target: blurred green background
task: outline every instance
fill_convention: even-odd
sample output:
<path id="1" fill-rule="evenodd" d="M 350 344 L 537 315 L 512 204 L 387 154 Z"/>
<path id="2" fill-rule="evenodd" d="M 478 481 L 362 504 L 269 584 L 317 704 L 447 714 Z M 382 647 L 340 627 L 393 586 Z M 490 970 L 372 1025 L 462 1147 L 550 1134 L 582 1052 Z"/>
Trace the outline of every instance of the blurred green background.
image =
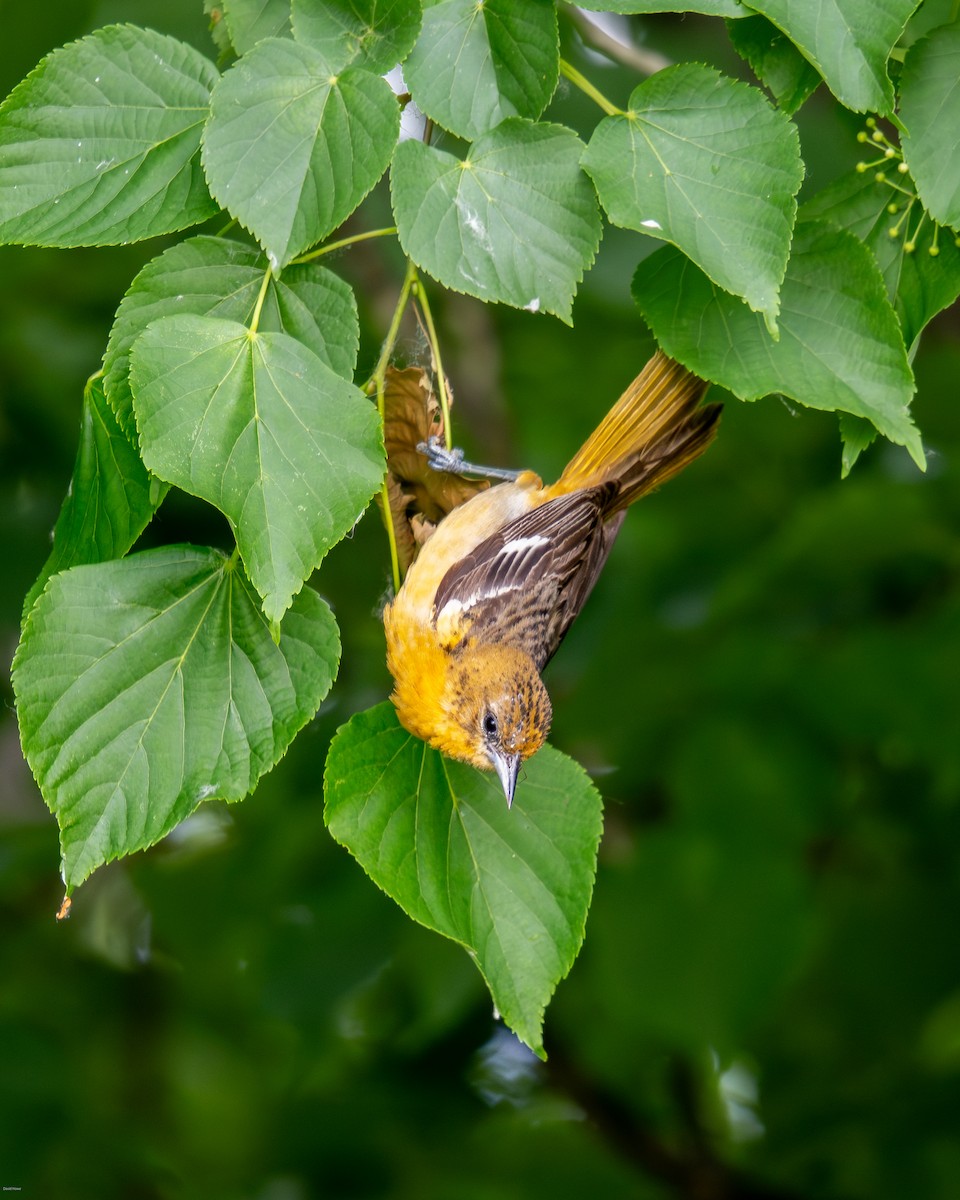
<path id="1" fill-rule="evenodd" d="M 375 512 L 329 557 L 314 583 L 334 605 L 344 636 L 344 667 L 331 699 L 253 798 L 232 808 L 210 805 L 154 851 L 100 871 L 76 894 L 74 919 L 60 927 L 57 831 L 20 757 L 7 670 L 0 724 L 0 1182 L 35 1197 L 299 1200 L 310 1197 L 432 1198 L 603 1197 L 955 1199 L 960 1193 L 960 976 L 956 933 L 960 896 L 960 465 L 960 323 L 954 310 L 932 324 L 917 360 L 916 415 L 931 457 L 923 477 L 899 448 L 877 444 L 843 483 L 835 418 L 776 401 L 727 405 L 719 441 L 695 467 L 633 511 L 591 602 L 548 673 L 556 712 L 552 741 L 588 766 L 606 798 L 606 832 L 584 950 L 547 1013 L 548 1063 L 538 1063 L 498 1026 L 480 978 L 461 950 L 410 924 L 323 830 L 322 773 L 328 739 L 342 721 L 388 693 L 378 609 L 386 593 L 389 562 Z M 3 541 L 0 630 L 5 668 L 16 645 L 22 598 L 40 568 L 73 462 L 84 378 L 97 368 L 118 300 L 139 267 L 163 245 L 67 252 L 0 249 L 0 525 Z M 627 299 L 638 242 L 611 230 L 576 305 L 574 330 L 548 318 L 495 310 L 433 290 L 457 402 L 457 437 L 473 454 L 554 474 L 640 366 L 652 347 Z M 3 4 L 3 94 L 51 48 L 117 18 L 147 24 L 209 48 L 198 0 L 98 3 L 52 0 L 42 7 Z M 851 166 L 858 122 L 819 92 L 799 115 L 811 189 Z M 402 273 L 397 257 L 367 246 L 334 263 L 361 291 L 366 333 L 360 375 L 372 364 Z M 637 27 L 655 49 L 740 71 L 719 22 L 651 17 Z M 169 499 L 144 543 L 227 541 L 224 522 L 187 498 Z M 594 65 L 603 90 L 625 97 L 630 82 Z M 566 96 L 562 117 L 577 123 L 576 99 Z M 423 354 L 414 330 L 403 349 Z"/>

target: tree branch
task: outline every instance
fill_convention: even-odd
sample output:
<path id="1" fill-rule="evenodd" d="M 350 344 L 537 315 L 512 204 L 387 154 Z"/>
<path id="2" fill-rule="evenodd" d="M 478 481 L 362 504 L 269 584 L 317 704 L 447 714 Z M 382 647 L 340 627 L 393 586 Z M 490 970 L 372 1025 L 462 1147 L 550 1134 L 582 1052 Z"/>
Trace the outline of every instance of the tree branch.
<path id="1" fill-rule="evenodd" d="M 565 9 L 578 30 L 584 43 L 613 60 L 647 75 L 651 75 L 671 65 L 671 61 L 658 53 L 620 41 L 603 30 L 587 17 L 584 12 L 572 4 L 568 4 Z"/>
<path id="2" fill-rule="evenodd" d="M 650 1124 L 643 1123 L 619 1095 L 587 1076 L 566 1054 L 563 1047 L 554 1044 L 549 1047 L 546 1069 L 552 1085 L 580 1107 L 597 1132 L 617 1154 L 645 1174 L 663 1183 L 684 1200 L 803 1200 L 798 1194 L 749 1178 L 744 1172 L 723 1162 L 699 1137 L 694 1139 L 690 1155 L 679 1151 L 654 1132 Z"/>

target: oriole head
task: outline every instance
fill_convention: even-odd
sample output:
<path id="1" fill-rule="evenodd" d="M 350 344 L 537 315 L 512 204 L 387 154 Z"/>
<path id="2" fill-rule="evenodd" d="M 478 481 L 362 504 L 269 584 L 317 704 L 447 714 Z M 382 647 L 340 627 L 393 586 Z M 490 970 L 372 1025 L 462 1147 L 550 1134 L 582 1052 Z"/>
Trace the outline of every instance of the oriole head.
<path id="1" fill-rule="evenodd" d="M 444 694 L 445 731 L 437 743 L 445 753 L 465 760 L 482 769 L 494 769 L 501 781 L 508 805 L 512 804 L 520 764 L 543 746 L 549 731 L 553 708 L 533 660 L 520 650 L 505 645 L 484 645 L 468 641 L 454 657 Z"/>

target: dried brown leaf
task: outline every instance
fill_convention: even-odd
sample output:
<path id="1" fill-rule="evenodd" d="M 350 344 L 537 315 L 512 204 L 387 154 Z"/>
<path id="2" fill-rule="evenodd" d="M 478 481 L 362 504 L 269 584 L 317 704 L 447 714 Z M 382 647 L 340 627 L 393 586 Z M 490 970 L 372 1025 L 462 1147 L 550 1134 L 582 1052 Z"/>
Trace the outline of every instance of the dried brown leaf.
<path id="1" fill-rule="evenodd" d="M 406 570 L 421 545 L 445 515 L 489 486 L 488 481 L 467 479 L 454 473 L 433 470 L 417 446 L 433 437 L 444 440 L 444 427 L 442 413 L 428 372 L 418 367 L 399 369 L 389 367 L 386 374 L 384 404 L 384 436 L 388 468 L 388 491 L 402 569 Z"/>
<path id="2" fill-rule="evenodd" d="M 401 574 L 405 574 L 415 557 L 418 549 L 415 533 L 407 513 L 408 508 L 412 502 L 412 496 L 404 492 L 396 477 L 388 471 L 386 478 L 386 487 L 391 519 L 394 531 Z M 383 512 L 383 496 L 379 493 L 375 499 Z"/>

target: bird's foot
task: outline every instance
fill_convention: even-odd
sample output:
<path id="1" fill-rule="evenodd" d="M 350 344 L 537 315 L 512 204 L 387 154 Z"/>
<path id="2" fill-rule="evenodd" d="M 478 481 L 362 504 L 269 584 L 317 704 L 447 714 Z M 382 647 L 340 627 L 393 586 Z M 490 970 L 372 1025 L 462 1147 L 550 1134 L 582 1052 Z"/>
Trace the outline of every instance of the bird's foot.
<path id="1" fill-rule="evenodd" d="M 416 449 L 427 458 L 430 468 L 435 471 L 451 473 L 459 475 L 472 475 L 501 480 L 512 481 L 516 480 L 522 472 L 499 468 L 478 465 L 465 461 L 463 449 L 457 448 L 446 448 L 437 436 L 431 436 L 427 442 L 420 442 Z"/>

